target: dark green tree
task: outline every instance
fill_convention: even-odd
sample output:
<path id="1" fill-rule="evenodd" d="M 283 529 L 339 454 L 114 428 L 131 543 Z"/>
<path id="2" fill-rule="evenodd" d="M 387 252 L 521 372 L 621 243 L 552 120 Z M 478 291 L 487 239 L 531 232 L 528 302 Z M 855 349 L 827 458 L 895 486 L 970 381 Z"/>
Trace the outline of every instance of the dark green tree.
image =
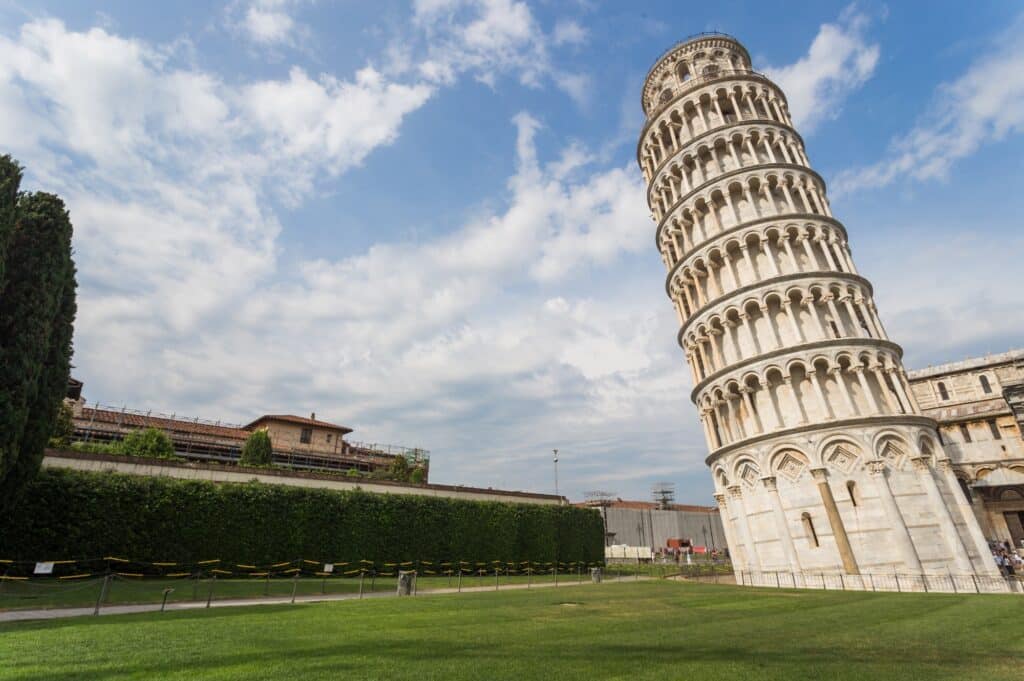
<path id="1" fill-rule="evenodd" d="M 240 460 L 240 465 L 259 466 L 269 466 L 272 462 L 272 442 L 266 430 L 257 430 L 247 437 L 242 449 Z"/>
<path id="2" fill-rule="evenodd" d="M 75 271 L 71 255 L 72 226 L 63 202 L 55 195 L 40 192 L 17 195 L 14 226 L 6 247 L 0 303 L 0 501 L 10 502 L 20 487 L 38 471 L 44 447 L 51 433 L 66 389 L 70 365 L 75 304 Z M 9 207 L 0 207 L 0 215 L 9 214 Z M 0 200 L 9 198 L 9 190 Z"/>
<path id="3" fill-rule="evenodd" d="M 8 245 L 14 228 L 18 193 L 23 169 L 8 155 L 2 155 L 0 159 L 0 286 L 4 279 L 4 266 Z"/>

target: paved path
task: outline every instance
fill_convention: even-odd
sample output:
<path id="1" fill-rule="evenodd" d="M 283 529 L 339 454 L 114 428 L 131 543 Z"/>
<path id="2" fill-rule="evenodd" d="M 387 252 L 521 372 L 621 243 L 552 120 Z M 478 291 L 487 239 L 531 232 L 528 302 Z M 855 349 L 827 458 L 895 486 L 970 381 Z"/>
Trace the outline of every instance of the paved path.
<path id="1" fill-rule="evenodd" d="M 396 597 L 396 592 L 374 592 L 362 594 L 297 595 L 294 600 L 290 597 L 281 597 L 250 599 L 228 599 L 212 601 L 209 607 L 215 608 L 309 603 Z M 94 615 L 94 606 L 87 607 L 0 611 L 0 622 L 55 619 Z M 130 614 L 161 611 L 160 603 L 103 606 L 99 611 L 100 615 Z M 495 591 L 494 587 L 465 587 L 460 590 L 456 588 L 445 588 L 425 590 L 418 594 L 426 595 Z M 171 611 L 202 609 L 208 607 L 205 601 L 169 602 L 164 610 Z M 534 584 L 518 584 L 501 586 L 499 591 L 557 587 L 553 582 L 541 582 Z M 556 585 L 560 587 L 594 584 L 588 580 L 581 582 L 571 579 Z M 636 581 L 634 577 L 604 579 L 608 583 Z M 638 580 L 647 580 L 651 577 L 641 576 Z"/>

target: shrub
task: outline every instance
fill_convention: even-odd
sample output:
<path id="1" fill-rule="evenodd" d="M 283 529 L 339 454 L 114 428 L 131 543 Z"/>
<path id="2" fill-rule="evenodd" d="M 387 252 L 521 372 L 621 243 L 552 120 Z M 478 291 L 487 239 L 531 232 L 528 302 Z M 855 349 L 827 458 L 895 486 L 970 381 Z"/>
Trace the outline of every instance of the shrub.
<path id="1" fill-rule="evenodd" d="M 572 507 L 463 500 L 435 497 L 316 489 L 256 483 L 238 484 L 44 468 L 26 488 L 26 501 L 0 517 L 0 556 L 14 560 L 79 559 L 110 555 L 138 560 L 190 562 L 218 558 L 228 563 L 265 564 L 300 558 L 338 562 L 427 560 L 436 562 L 460 560 L 473 561 L 597 561 L 603 559 L 603 523 L 595 510 Z"/>
<path id="2" fill-rule="evenodd" d="M 409 481 L 414 484 L 423 484 L 425 476 L 425 470 L 421 467 L 417 467 L 412 470 L 409 476 Z"/>
<path id="3" fill-rule="evenodd" d="M 49 441 L 49 446 L 57 448 L 66 448 L 70 446 L 74 433 L 73 410 L 70 404 L 63 402 L 59 409 Z"/>
<path id="4" fill-rule="evenodd" d="M 167 434 L 161 430 L 154 428 L 147 428 L 134 431 L 127 435 L 120 443 L 119 447 L 120 453 L 130 456 L 169 459 L 179 459 L 175 454 L 173 443 Z"/>
<path id="5" fill-rule="evenodd" d="M 257 466 L 271 466 L 273 453 L 271 440 L 266 430 L 257 430 L 247 437 L 241 452 L 240 461 L 240 465 Z"/>
<path id="6" fill-rule="evenodd" d="M 355 478 L 359 478 L 363 477 L 361 473 L 357 468 L 351 468 L 345 473 L 346 477 Z"/>

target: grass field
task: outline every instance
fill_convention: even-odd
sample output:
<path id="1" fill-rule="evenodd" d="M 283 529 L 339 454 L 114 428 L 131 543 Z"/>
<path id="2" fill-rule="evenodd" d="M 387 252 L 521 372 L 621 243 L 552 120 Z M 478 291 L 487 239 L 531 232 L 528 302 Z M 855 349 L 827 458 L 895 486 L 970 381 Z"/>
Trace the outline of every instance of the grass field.
<path id="1" fill-rule="evenodd" d="M 310 605 L 227 608 L 0 625 L 0 679 L 418 679 L 516 679 L 928 679 L 1020 679 L 1024 662 L 1024 599 L 1013 596 L 784 591 L 658 581 L 591 586 L 352 601 Z"/>

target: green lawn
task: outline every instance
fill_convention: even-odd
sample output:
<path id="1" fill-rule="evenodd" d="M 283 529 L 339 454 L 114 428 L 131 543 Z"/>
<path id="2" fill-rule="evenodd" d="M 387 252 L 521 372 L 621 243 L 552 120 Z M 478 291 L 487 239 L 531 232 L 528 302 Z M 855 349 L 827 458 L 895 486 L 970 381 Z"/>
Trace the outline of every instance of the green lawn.
<path id="1" fill-rule="evenodd" d="M 311 605 L 228 608 L 0 625 L 0 679 L 417 679 L 516 679 L 788 679 L 1021 679 L 1024 656 L 1024 600 L 1018 596 L 784 591 L 656 581 L 591 586 L 340 602 Z"/>

